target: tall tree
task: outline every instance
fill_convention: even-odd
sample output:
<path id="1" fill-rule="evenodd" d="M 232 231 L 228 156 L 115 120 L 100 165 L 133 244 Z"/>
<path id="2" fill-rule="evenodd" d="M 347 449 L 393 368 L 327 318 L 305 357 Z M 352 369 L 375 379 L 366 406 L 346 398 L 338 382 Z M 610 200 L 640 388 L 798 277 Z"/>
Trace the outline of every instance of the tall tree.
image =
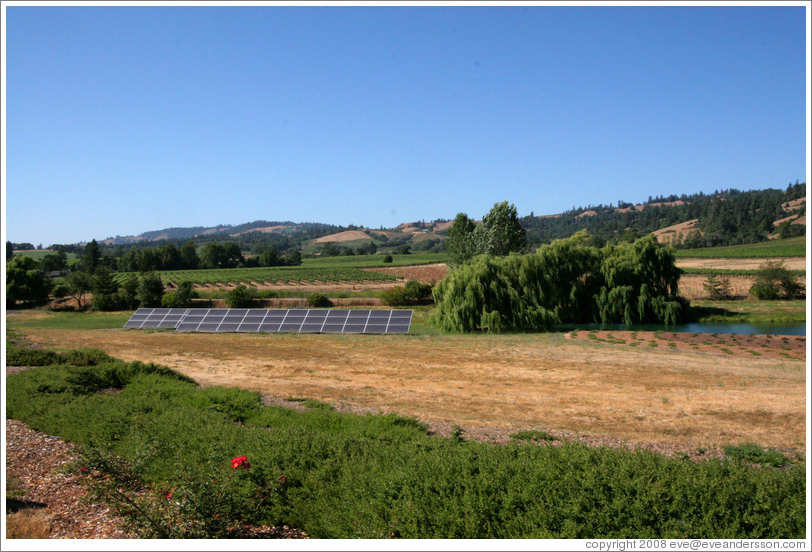
<path id="1" fill-rule="evenodd" d="M 181 256 L 183 267 L 184 269 L 191 270 L 197 269 L 200 262 L 200 260 L 197 254 L 197 248 L 195 243 L 191 240 L 184 243 L 181 248 Z"/>
<path id="2" fill-rule="evenodd" d="M 117 293 L 120 288 L 113 277 L 112 272 L 106 267 L 102 266 L 97 269 L 92 278 L 91 282 L 93 295 L 92 304 L 94 310 L 105 311 L 115 310 L 118 306 L 118 297 Z"/>
<path id="3" fill-rule="evenodd" d="M 100 247 L 94 238 L 93 240 L 86 245 L 84 254 L 82 260 L 82 268 L 90 274 L 94 273 L 100 264 L 102 255 Z"/>
<path id="4" fill-rule="evenodd" d="M 6 245 L 6 262 L 8 262 L 11 258 L 12 260 L 14 249 L 13 244 L 7 240 Z"/>
<path id="5" fill-rule="evenodd" d="M 137 287 L 136 296 L 139 302 L 140 307 L 148 308 L 153 307 L 160 307 L 161 305 L 164 292 L 164 286 L 160 277 L 153 273 L 149 273 L 141 277 Z"/>
<path id="6" fill-rule="evenodd" d="M 521 252 L 527 244 L 525 228 L 520 224 L 515 206 L 504 201 L 494 205 L 490 212 L 484 217 L 481 225 L 475 229 L 475 238 L 480 252 L 495 256 L 505 256 L 512 252 Z"/>
<path id="7" fill-rule="evenodd" d="M 52 287 L 51 279 L 44 275 L 40 269 L 40 264 L 29 256 L 13 257 L 6 265 L 6 302 L 7 308 L 13 308 L 18 301 L 25 306 L 35 306 L 45 304 L 48 300 L 50 291 Z"/>
<path id="8" fill-rule="evenodd" d="M 464 213 L 458 213 L 447 232 L 448 239 L 445 243 L 445 249 L 448 254 L 451 265 L 460 265 L 471 259 L 477 252 L 477 245 L 474 236 L 474 231 L 477 224 Z"/>

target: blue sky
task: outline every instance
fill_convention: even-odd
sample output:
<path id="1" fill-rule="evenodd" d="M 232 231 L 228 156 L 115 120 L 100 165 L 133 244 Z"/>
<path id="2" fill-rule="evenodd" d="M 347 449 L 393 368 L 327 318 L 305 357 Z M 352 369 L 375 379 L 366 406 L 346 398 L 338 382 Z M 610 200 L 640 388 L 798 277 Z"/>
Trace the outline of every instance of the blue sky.
<path id="1" fill-rule="evenodd" d="M 196 7 L 123 6 L 57 7 L 5 5 L 6 161 L 4 166 L 6 239 L 14 242 L 73 243 L 166 228 L 280 220 L 385 227 L 416 220 L 452 219 L 460 211 L 478 219 L 503 199 L 515 205 L 520 216 L 559 213 L 576 206 L 645 201 L 651 196 L 737 189 L 782 188 L 807 176 L 807 12 L 801 3 L 793 6 L 465 6 L 304 6 Z"/>

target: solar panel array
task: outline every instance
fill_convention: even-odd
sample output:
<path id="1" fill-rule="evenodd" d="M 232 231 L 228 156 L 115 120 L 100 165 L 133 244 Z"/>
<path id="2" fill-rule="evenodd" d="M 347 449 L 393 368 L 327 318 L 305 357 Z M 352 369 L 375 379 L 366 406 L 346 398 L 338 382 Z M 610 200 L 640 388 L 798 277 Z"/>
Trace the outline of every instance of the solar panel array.
<path id="1" fill-rule="evenodd" d="M 179 331 L 206 332 L 277 332 L 324 333 L 404 334 L 409 332 L 413 310 L 339 309 L 221 309 L 191 308 L 187 309 L 169 308 L 142 309 L 137 310 L 125 324 L 124 328 L 173 328 Z"/>

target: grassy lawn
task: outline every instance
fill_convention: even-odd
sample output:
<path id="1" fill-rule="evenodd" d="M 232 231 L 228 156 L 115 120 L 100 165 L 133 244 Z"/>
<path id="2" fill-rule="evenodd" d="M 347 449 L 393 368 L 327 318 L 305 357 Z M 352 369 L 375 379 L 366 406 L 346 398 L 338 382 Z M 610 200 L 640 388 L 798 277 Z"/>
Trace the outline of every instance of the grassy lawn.
<path id="1" fill-rule="evenodd" d="M 806 253 L 806 240 L 804 236 L 780 240 L 773 240 L 752 244 L 708 248 L 688 249 L 675 249 L 676 258 L 763 258 L 786 257 L 804 257 Z"/>
<path id="2" fill-rule="evenodd" d="M 765 301 L 754 300 L 728 301 L 692 300 L 691 307 L 693 318 L 698 322 L 748 322 L 753 323 L 776 322 L 806 322 L 806 300 L 787 300 Z"/>

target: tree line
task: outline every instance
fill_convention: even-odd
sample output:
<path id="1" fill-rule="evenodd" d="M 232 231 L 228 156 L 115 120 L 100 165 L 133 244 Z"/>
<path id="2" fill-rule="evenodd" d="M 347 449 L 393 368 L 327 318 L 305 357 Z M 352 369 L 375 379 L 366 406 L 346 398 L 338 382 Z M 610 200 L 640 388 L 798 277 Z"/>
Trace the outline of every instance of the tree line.
<path id="1" fill-rule="evenodd" d="M 666 227 L 697 219 L 697 230 L 672 246 L 678 248 L 695 248 L 758 243 L 777 231 L 784 237 L 805 234 L 805 226 L 785 224 L 777 230 L 773 223 L 792 214 L 799 216 L 805 214 L 805 204 L 787 213 L 781 204 L 806 196 L 806 183 L 794 183 L 790 183 L 785 191 L 771 189 L 748 191 L 729 189 L 706 195 L 702 193 L 687 195 L 651 198 L 642 210 L 620 210 L 632 205 L 621 201 L 618 207 L 598 205 L 578 208 L 554 217 L 524 217 L 519 221 L 527 230 L 528 245 L 536 246 L 570 236 L 580 230 L 587 230 L 592 237 L 592 243 L 599 247 L 612 243 L 629 242 Z M 657 205 L 663 201 L 682 203 L 675 205 Z"/>

